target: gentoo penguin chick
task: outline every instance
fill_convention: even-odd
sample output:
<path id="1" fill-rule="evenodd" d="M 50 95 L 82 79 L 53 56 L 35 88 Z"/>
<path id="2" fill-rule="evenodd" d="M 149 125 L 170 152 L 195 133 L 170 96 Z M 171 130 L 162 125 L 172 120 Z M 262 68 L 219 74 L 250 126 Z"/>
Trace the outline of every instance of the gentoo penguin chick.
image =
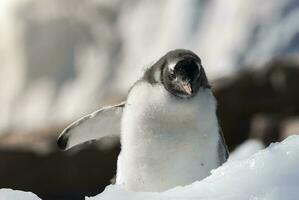
<path id="1" fill-rule="evenodd" d="M 189 50 L 179 50 L 169 51 L 145 72 L 143 77 L 131 87 L 126 102 L 113 106 L 103 108 L 73 123 L 62 132 L 58 140 L 58 146 L 63 149 L 67 149 L 80 143 L 101 138 L 107 135 L 117 134 L 121 133 L 121 151 L 118 160 L 116 183 L 128 190 L 135 191 L 162 191 L 176 186 L 189 184 L 209 176 L 211 170 L 216 168 L 226 161 L 228 157 L 227 149 L 216 114 L 216 101 L 209 85 L 204 69 L 198 56 Z"/>

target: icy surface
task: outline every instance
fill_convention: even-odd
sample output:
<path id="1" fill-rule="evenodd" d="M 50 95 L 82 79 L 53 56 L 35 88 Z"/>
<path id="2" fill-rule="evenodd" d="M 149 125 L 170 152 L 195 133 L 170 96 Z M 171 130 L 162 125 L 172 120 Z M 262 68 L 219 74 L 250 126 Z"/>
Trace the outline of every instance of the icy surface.
<path id="1" fill-rule="evenodd" d="M 123 191 L 120 186 L 108 186 L 104 192 L 94 197 L 86 198 L 86 200 L 110 200 L 120 199 L 124 200 L 128 199 L 133 200 L 141 199 L 145 200 L 182 199 L 219 199 L 224 200 L 239 199 L 262 200 L 276 200 L 280 199 L 287 200 L 299 199 L 299 151 L 299 136 L 291 136 L 280 143 L 276 143 L 271 145 L 267 148 L 258 152 L 246 159 L 239 158 L 228 162 L 221 167 L 212 171 L 212 175 L 203 180 L 184 187 L 179 187 L 160 193 L 138 193 Z M 252 142 L 250 146 L 259 146 Z"/>
<path id="2" fill-rule="evenodd" d="M 0 189 L 0 200 L 40 200 L 40 198 L 34 194 L 30 192 L 25 192 L 16 190 L 8 189 Z"/>

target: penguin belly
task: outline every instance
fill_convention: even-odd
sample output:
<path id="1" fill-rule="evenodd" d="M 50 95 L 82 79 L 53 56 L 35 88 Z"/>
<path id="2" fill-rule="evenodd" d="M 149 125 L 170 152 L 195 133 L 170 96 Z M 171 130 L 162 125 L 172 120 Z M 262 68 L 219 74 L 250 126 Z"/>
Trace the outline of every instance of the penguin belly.
<path id="1" fill-rule="evenodd" d="M 117 185 L 122 185 L 125 189 L 133 191 L 163 191 L 176 186 L 183 186 L 202 179 L 208 176 L 211 170 L 219 166 L 217 146 L 219 138 L 217 118 L 215 112 L 215 101 L 211 92 L 207 91 L 201 91 L 197 96 L 187 100 L 176 99 L 172 96 L 160 85 L 155 86 L 144 83 L 138 83 L 130 92 L 122 120 L 121 141 L 122 149 L 118 160 L 117 181 Z"/>

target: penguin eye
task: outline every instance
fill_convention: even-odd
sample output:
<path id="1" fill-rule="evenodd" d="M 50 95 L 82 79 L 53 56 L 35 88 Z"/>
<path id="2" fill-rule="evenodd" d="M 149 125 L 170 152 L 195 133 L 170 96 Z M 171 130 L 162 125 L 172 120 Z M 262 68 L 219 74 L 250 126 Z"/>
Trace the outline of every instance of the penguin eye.
<path id="1" fill-rule="evenodd" d="M 170 72 L 168 77 L 170 78 L 168 79 L 175 79 L 176 77 L 176 75 L 172 72 Z"/>

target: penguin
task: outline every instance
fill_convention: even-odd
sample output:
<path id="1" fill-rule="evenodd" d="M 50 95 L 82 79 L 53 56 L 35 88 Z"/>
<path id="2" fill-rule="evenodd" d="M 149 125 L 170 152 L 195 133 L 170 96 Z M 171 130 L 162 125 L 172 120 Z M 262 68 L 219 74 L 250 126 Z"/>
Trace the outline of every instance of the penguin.
<path id="1" fill-rule="evenodd" d="M 58 147 L 64 150 L 87 141 L 96 140 L 109 135 L 120 135 L 121 143 L 121 151 L 117 161 L 116 184 L 129 191 L 160 192 L 178 186 L 184 186 L 203 179 L 210 175 L 211 170 L 221 166 L 228 158 L 228 150 L 216 115 L 217 105 L 200 58 L 190 50 L 178 49 L 167 53 L 145 71 L 143 75 L 130 89 L 126 101 L 116 105 L 105 107 L 82 118 L 69 125 L 60 135 L 57 141 Z"/>

